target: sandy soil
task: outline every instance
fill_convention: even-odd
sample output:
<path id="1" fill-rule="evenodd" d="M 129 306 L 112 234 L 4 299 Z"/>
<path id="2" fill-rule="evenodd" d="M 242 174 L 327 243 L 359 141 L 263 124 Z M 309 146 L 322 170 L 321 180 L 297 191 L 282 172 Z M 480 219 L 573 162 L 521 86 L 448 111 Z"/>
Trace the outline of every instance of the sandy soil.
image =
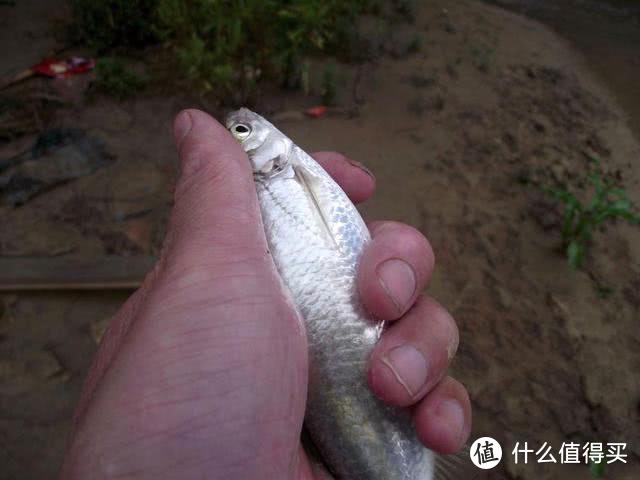
<path id="1" fill-rule="evenodd" d="M 620 176 L 634 201 L 640 204 L 640 147 L 629 130 L 623 112 L 570 46 L 542 25 L 510 13 L 472 1 L 434 1 L 422 10 L 414 25 L 381 34 L 372 27 L 370 39 L 385 43 L 386 56 L 361 68 L 341 67 L 337 112 L 314 121 L 295 114 L 311 101 L 298 95 L 272 96 L 257 106 L 308 150 L 339 149 L 370 167 L 378 178 L 379 192 L 362 209 L 368 219 L 395 219 L 415 225 L 430 238 L 437 256 L 436 274 L 427 291 L 451 309 L 461 328 L 461 345 L 453 371 L 469 387 L 475 410 L 474 436 L 489 435 L 500 440 L 507 454 L 517 441 L 539 446 L 546 441 L 558 448 L 563 441 L 628 442 L 629 463 L 611 465 L 605 478 L 632 479 L 640 475 L 640 317 L 640 230 L 623 224 L 611 224 L 597 234 L 584 269 L 572 273 L 559 251 L 558 212 L 542 194 L 522 180 L 557 181 L 577 185 L 592 153 L 600 156 L 606 169 Z M 164 96 L 145 94 L 126 104 L 106 99 L 59 108 L 52 125 L 82 128 L 103 139 L 116 161 L 100 171 L 44 193 L 18 208 L 0 207 L 0 256 L 66 255 L 72 257 L 156 254 L 171 200 L 169 191 L 175 172 L 175 155 L 169 132 L 172 115 L 192 102 L 186 95 Z M 0 478 L 50 478 L 59 465 L 72 410 L 101 328 L 125 298 L 125 293 L 67 293 L 0 296 L 0 465 Z M 514 465 L 509 454 L 506 461 L 487 478 L 589 479 L 587 466 Z M 1 146 L 0 158 L 22 150 L 33 141 L 33 136 Z M 30 31 L 46 49 L 55 47 L 46 28 L 39 24 Z M 425 39 L 419 52 L 409 54 L 407 46 L 418 32 Z M 597 285 L 613 288 L 613 293 L 602 299 Z M 10 54 L 2 70 L 17 66 Z M 11 15 L 27 14 L 22 4 Z"/>

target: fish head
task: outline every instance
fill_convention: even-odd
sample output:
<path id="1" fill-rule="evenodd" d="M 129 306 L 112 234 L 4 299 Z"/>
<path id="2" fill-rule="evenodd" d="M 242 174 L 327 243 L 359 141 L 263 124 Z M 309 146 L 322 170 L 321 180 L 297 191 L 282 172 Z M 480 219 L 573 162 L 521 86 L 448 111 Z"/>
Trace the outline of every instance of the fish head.
<path id="1" fill-rule="evenodd" d="M 254 151 L 263 145 L 275 127 L 258 114 L 246 108 L 242 108 L 232 112 L 226 118 L 226 126 L 232 135 L 243 147 L 246 152 Z"/>
<path id="2" fill-rule="evenodd" d="M 246 108 L 242 108 L 230 113 L 225 120 L 226 127 L 235 139 L 240 143 L 250 160 L 254 174 L 269 175 L 288 169 L 288 153 L 292 146 L 292 142 L 274 126 L 258 114 Z"/>

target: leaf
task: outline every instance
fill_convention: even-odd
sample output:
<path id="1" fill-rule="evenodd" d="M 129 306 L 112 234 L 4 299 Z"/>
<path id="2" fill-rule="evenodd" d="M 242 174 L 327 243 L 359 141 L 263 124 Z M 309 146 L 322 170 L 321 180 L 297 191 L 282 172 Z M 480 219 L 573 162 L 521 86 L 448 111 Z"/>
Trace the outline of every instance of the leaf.
<path id="1" fill-rule="evenodd" d="M 629 210 L 631 207 L 631 203 L 626 199 L 622 199 L 615 201 L 607 205 L 608 209 L 614 211 L 622 211 Z"/>
<path id="2" fill-rule="evenodd" d="M 627 221 L 632 224 L 639 224 L 640 222 L 640 215 L 634 213 L 630 211 L 624 211 L 626 212 L 621 212 L 617 215 L 619 216 Z"/>
<path id="3" fill-rule="evenodd" d="M 584 249 L 583 245 L 578 242 L 579 241 L 574 240 L 568 245 L 567 250 L 567 256 L 570 267 L 575 270 L 581 265 L 583 257 Z"/>
<path id="4" fill-rule="evenodd" d="M 566 204 L 577 204 L 579 203 L 576 197 L 570 192 L 566 190 L 558 188 L 552 187 L 544 186 L 541 187 L 542 191 L 551 195 Z"/>
<path id="5" fill-rule="evenodd" d="M 589 464 L 589 469 L 591 473 L 595 478 L 599 478 L 603 476 L 605 472 L 605 463 L 601 461 L 602 462 L 595 462 L 591 461 Z"/>

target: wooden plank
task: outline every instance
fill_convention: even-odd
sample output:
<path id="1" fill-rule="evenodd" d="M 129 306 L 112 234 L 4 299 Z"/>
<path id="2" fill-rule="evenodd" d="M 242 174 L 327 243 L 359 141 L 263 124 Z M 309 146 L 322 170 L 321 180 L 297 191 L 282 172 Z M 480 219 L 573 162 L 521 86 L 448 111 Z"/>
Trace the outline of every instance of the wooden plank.
<path id="1" fill-rule="evenodd" d="M 142 256 L 127 257 L 113 256 L 108 256 L 91 260 L 72 259 L 63 257 L 0 257 L 0 291 L 44 291 L 67 290 L 130 290 L 138 288 L 147 272 L 151 270 L 155 262 L 154 257 Z"/>

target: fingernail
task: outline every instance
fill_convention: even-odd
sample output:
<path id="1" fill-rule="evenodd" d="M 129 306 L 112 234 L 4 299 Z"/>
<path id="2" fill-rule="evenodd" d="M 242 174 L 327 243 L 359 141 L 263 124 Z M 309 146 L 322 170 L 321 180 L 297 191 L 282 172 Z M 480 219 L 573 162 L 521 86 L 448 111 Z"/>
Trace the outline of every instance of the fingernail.
<path id="1" fill-rule="evenodd" d="M 188 111 L 182 111 L 176 118 L 174 125 L 174 134 L 177 145 L 179 146 L 192 127 L 192 121 L 191 116 Z"/>
<path id="2" fill-rule="evenodd" d="M 349 163 L 354 166 L 358 168 L 364 172 L 372 178 L 375 178 L 374 174 L 366 167 L 361 163 L 357 161 L 349 159 Z"/>
<path id="3" fill-rule="evenodd" d="M 392 372 L 396 379 L 404 388 L 412 398 L 419 393 L 427 379 L 428 369 L 427 363 L 425 358 L 420 351 L 410 345 L 404 345 L 395 348 L 389 351 L 386 356 L 382 357 L 382 361 Z"/>
<path id="4" fill-rule="evenodd" d="M 457 400 L 450 399 L 442 401 L 435 411 L 435 415 L 448 427 L 449 431 L 454 434 L 456 439 L 460 439 L 462 435 L 464 427 L 464 412 L 462 407 Z"/>
<path id="5" fill-rule="evenodd" d="M 376 270 L 379 282 L 382 287 L 396 307 L 398 314 L 402 314 L 406 309 L 415 292 L 416 286 L 416 279 L 413 269 L 405 261 L 398 259 L 390 259 L 379 265 Z"/>

